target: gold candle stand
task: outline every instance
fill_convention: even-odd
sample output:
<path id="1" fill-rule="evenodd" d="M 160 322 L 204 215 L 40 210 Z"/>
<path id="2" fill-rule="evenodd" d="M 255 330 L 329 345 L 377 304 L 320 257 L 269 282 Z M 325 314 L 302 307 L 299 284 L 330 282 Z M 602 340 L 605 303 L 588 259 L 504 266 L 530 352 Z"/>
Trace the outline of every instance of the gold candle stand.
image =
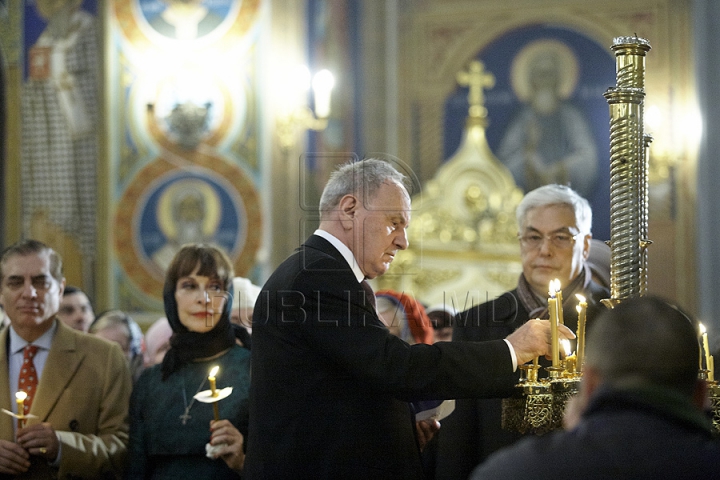
<path id="1" fill-rule="evenodd" d="M 537 379 L 539 367 L 534 365 L 521 365 L 521 378 L 512 396 L 503 399 L 501 425 L 503 429 L 519 432 L 523 434 L 535 434 L 540 435 L 561 427 L 566 405 L 569 399 L 579 391 L 580 374 L 567 372 L 564 365 L 557 367 L 547 367 L 551 378 Z"/>
<path id="2" fill-rule="evenodd" d="M 647 247 L 652 243 L 648 238 L 648 150 L 652 138 L 644 133 L 645 57 L 651 47 L 647 40 L 636 37 L 616 37 L 611 47 L 616 57 L 616 86 L 608 89 L 604 95 L 609 105 L 610 117 L 610 159 L 611 283 L 611 298 L 603 300 L 604 305 L 612 307 L 623 300 L 644 295 L 647 291 Z M 503 428 L 528 433 L 542 433 L 561 427 L 565 408 L 570 397 L 577 393 L 582 372 L 568 372 L 563 368 L 549 368 L 550 379 L 533 380 L 526 374 L 518 384 L 512 397 L 503 401 Z M 581 370 L 583 365 L 578 365 L 576 370 Z"/>

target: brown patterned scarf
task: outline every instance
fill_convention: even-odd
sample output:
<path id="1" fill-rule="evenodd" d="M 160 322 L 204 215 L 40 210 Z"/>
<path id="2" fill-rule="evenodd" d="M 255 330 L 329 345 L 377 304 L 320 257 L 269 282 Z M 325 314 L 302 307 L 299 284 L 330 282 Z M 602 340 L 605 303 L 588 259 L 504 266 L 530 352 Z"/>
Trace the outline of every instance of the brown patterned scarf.
<path id="1" fill-rule="evenodd" d="M 534 293 L 524 275 L 525 274 L 521 274 L 518 283 L 517 290 L 520 302 L 529 314 L 528 318 L 536 318 L 545 319 L 549 318 L 547 303 L 547 299 L 541 299 Z M 588 286 L 592 278 L 589 267 L 586 263 L 579 274 L 567 287 L 562 289 L 563 303 L 564 307 L 570 307 L 570 303 L 575 294 L 583 292 Z"/>

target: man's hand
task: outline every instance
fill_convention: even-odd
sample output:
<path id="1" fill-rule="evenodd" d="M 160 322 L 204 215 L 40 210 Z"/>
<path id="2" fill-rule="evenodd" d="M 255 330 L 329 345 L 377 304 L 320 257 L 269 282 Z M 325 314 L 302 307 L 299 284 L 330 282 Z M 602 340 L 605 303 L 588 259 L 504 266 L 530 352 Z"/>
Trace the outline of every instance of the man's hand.
<path id="1" fill-rule="evenodd" d="M 440 429 L 440 424 L 437 420 L 433 419 L 427 419 L 417 422 L 416 423 L 416 427 L 418 443 L 421 451 L 423 450 L 426 445 Z"/>
<path id="2" fill-rule="evenodd" d="M 51 462 L 56 460 L 59 450 L 59 442 L 55 431 L 50 423 L 45 422 L 19 429 L 17 433 L 17 443 L 28 452 L 32 455 L 40 456 Z"/>
<path id="3" fill-rule="evenodd" d="M 513 347 L 517 358 L 518 365 L 521 365 L 539 356 L 548 356 L 552 353 L 551 344 L 550 322 L 548 320 L 530 319 L 506 338 Z M 574 339 L 575 335 L 569 328 L 564 325 L 558 325 L 558 338 Z"/>
<path id="4" fill-rule="evenodd" d="M 25 449 L 15 443 L 4 440 L 0 440 L 0 473 L 14 475 L 18 475 L 27 471 L 30 467 L 29 454 Z"/>
<path id="5" fill-rule="evenodd" d="M 240 473 L 243 469 L 245 457 L 243 450 L 244 437 L 229 420 L 220 420 L 218 421 L 211 421 L 211 435 L 210 442 L 211 446 L 222 445 L 216 454 L 216 458 L 220 458 L 233 470 Z"/>

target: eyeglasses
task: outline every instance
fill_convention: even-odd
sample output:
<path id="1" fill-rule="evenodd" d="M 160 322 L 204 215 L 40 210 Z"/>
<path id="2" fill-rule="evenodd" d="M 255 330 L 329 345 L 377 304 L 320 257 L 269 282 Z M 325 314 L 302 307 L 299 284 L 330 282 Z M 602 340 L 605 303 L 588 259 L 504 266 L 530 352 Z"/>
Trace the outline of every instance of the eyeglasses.
<path id="1" fill-rule="evenodd" d="M 566 233 L 556 233 L 549 235 L 542 235 L 538 233 L 528 233 L 522 236 L 518 236 L 519 241 L 524 248 L 533 250 L 541 247 L 545 239 L 548 239 L 554 247 L 561 250 L 571 248 L 580 233 L 573 235 Z"/>

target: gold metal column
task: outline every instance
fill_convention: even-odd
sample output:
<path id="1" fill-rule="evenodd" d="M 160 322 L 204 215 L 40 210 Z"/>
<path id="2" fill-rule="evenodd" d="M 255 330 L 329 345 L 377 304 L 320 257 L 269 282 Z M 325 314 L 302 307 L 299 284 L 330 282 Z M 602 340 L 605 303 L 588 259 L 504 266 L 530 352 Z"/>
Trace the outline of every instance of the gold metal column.
<path id="1" fill-rule="evenodd" d="M 611 304 L 642 295 L 647 291 L 647 264 L 646 249 L 649 244 L 647 237 L 648 224 L 647 205 L 647 140 L 644 131 L 643 119 L 645 71 L 645 55 L 651 48 L 647 40 L 636 37 L 617 37 L 611 47 L 616 55 L 616 67 L 617 86 L 609 88 L 604 95 L 608 102 L 610 110 L 610 191 L 611 205 L 610 209 L 611 229 Z"/>

